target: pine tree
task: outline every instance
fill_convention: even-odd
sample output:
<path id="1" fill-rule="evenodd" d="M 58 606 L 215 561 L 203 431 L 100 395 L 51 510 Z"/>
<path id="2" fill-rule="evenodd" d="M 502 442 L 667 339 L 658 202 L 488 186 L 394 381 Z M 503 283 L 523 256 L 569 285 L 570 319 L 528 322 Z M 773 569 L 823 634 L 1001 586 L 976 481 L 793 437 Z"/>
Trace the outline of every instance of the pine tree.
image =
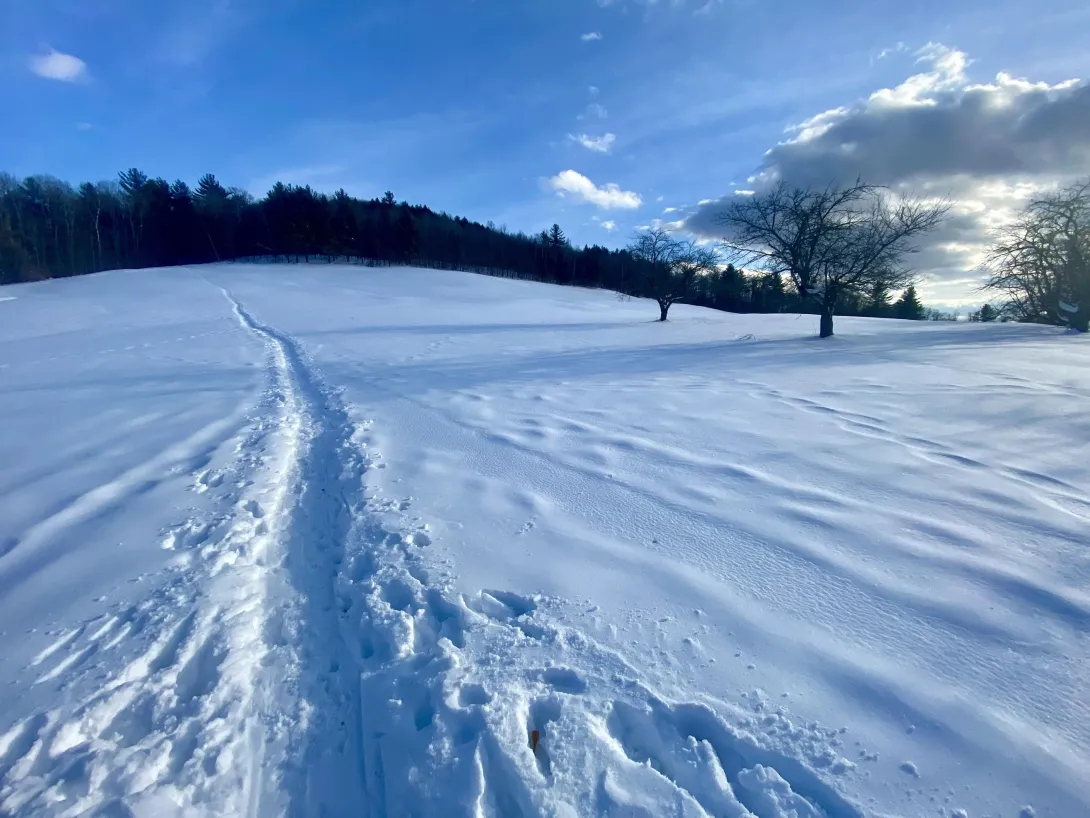
<path id="1" fill-rule="evenodd" d="M 394 227 L 394 250 L 397 261 L 407 262 L 416 257 L 418 252 L 418 235 L 408 207 L 404 205 Z"/>
<path id="2" fill-rule="evenodd" d="M 391 206 L 395 204 L 395 199 L 394 195 L 391 191 L 387 190 L 381 200 L 384 205 Z"/>
<path id="3" fill-rule="evenodd" d="M 889 294 L 887 283 L 881 280 L 876 280 L 872 285 L 867 295 L 866 304 L 863 311 L 865 315 L 873 317 L 888 317 L 890 313 Z"/>
<path id="4" fill-rule="evenodd" d="M 207 208 L 212 209 L 218 209 L 218 205 L 227 199 L 227 191 L 213 174 L 206 174 L 199 179 L 196 194 L 197 199 Z"/>
<path id="5" fill-rule="evenodd" d="M 148 181 L 148 176 L 136 168 L 131 168 L 127 171 L 123 171 L 119 173 L 119 184 L 123 192 L 131 198 L 136 198 L 140 193 Z"/>
<path id="6" fill-rule="evenodd" d="M 900 319 L 917 320 L 922 320 L 925 316 L 925 310 L 917 295 L 914 285 L 910 285 L 905 290 L 901 297 L 894 306 L 895 316 Z"/>
<path id="7" fill-rule="evenodd" d="M 548 233 L 548 242 L 551 247 L 560 248 L 567 246 L 568 241 L 566 236 L 558 224 L 554 223 Z"/>
<path id="8" fill-rule="evenodd" d="M 998 318 L 999 314 L 998 310 L 989 304 L 984 304 L 979 311 L 979 320 L 982 322 L 993 322 Z"/>

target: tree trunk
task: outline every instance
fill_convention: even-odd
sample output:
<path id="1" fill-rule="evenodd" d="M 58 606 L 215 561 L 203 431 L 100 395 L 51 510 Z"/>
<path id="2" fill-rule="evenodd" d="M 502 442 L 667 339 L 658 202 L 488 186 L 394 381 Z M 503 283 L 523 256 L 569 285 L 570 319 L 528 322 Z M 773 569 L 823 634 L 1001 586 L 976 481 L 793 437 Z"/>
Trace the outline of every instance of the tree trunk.
<path id="1" fill-rule="evenodd" d="M 1071 315 L 1069 322 L 1069 326 L 1082 333 L 1090 332 L 1090 308 L 1085 307 L 1080 304 L 1080 308 L 1075 314 Z"/>
<path id="2" fill-rule="evenodd" d="M 824 338 L 830 337 L 834 335 L 833 324 L 833 305 L 829 304 L 822 304 L 820 316 L 820 322 L 819 337 Z"/>
<path id="3" fill-rule="evenodd" d="M 671 303 L 659 301 L 660 311 L 660 316 L 659 321 L 664 323 L 667 319 L 667 314 Z"/>

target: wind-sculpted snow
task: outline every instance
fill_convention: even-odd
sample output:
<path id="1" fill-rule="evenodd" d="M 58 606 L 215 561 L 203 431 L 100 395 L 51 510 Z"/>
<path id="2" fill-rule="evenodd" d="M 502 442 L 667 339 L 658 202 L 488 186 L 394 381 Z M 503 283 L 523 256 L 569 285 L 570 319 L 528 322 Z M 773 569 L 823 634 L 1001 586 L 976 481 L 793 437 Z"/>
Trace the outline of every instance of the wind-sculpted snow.
<path id="1" fill-rule="evenodd" d="M 841 337 L 818 343 L 793 316 L 736 316 L 683 307 L 663 326 L 646 304 L 602 294 L 441 271 L 231 266 L 127 272 L 13 288 L 0 330 L 0 403 L 10 423 L 0 435 L 0 646 L 0 815 L 699 816 L 854 818 L 865 816 L 1075 816 L 1090 810 L 1090 713 L 1085 695 L 1090 567 L 1087 551 L 1090 354 L 1081 339 L 1038 326 L 938 326 L 845 318 Z"/>

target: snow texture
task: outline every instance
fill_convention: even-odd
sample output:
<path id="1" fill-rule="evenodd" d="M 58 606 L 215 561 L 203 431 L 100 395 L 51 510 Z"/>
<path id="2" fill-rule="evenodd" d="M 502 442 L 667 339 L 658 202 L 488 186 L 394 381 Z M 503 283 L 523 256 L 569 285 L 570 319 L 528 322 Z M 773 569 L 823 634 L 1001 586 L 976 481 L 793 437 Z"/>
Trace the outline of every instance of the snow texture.
<path id="1" fill-rule="evenodd" d="M 1083 339 L 1049 327 L 838 319 L 838 338 L 812 339 L 816 317 L 732 315 L 677 305 L 664 325 L 651 304 L 606 293 L 417 269 L 229 265 L 115 273 L 4 288 L 0 334 L 0 816 L 719 816 L 769 818 L 861 818 L 865 816 L 1072 816 L 1090 814 L 1089 555 L 1087 550 L 1090 351 Z"/>

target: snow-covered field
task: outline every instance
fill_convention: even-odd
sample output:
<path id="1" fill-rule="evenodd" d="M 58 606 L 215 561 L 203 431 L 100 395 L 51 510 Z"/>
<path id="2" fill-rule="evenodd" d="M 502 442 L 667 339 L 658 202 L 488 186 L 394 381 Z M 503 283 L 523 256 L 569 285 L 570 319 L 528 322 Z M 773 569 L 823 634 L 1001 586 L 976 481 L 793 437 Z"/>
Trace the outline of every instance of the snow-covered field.
<path id="1" fill-rule="evenodd" d="M 1076 818 L 1090 813 L 1090 414 L 1090 345 L 1051 328 L 837 319 L 838 338 L 818 342 L 813 317 L 731 315 L 677 305 L 662 326 L 652 305 L 597 292 L 415 269 L 231 265 L 115 273 L 3 289 L 0 338 L 0 815 L 629 816 L 964 816 Z"/>

